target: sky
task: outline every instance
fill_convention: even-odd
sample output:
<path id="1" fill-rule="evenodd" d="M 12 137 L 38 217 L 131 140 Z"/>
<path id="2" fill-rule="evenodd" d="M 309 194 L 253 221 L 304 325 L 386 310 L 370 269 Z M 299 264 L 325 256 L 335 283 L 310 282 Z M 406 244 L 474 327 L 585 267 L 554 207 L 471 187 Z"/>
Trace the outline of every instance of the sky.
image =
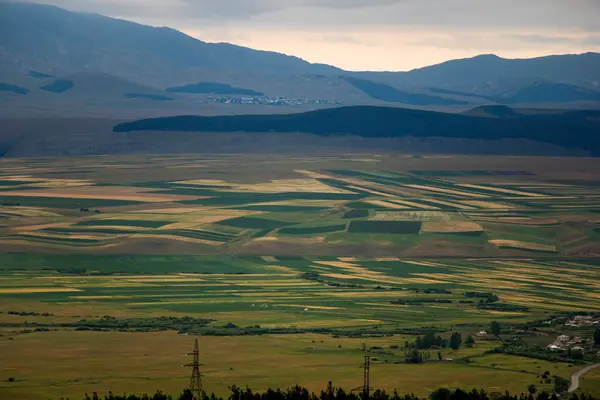
<path id="1" fill-rule="evenodd" d="M 94 12 L 156 26 L 169 26 L 199 39 L 210 42 L 227 42 L 262 50 L 269 50 L 297 56 L 311 62 L 331 64 L 349 70 L 404 71 L 457 58 L 464 58 L 482 54 L 495 54 L 508 58 L 527 58 L 553 54 L 582 53 L 590 51 L 600 52 L 600 0 L 37 0 L 76 11 Z"/>

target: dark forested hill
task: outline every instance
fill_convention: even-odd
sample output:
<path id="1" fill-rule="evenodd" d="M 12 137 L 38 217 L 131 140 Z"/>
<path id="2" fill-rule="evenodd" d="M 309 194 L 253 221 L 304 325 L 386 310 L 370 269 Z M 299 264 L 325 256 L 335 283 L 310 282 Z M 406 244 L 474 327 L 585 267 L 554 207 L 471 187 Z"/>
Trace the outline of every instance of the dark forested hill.
<path id="1" fill-rule="evenodd" d="M 354 135 L 368 138 L 433 137 L 476 139 L 524 139 L 555 144 L 560 146 L 587 150 L 596 155 L 600 155 L 600 111 L 575 111 L 559 113 L 529 115 L 511 114 L 510 118 L 484 118 L 461 114 L 452 114 L 395 108 L 362 106 L 321 110 L 297 114 L 224 116 L 215 117 L 183 116 L 140 120 L 115 126 L 114 132 L 124 132 L 150 130 L 155 131 L 242 132 L 298 132 L 311 133 L 324 136 L 343 135 Z"/>

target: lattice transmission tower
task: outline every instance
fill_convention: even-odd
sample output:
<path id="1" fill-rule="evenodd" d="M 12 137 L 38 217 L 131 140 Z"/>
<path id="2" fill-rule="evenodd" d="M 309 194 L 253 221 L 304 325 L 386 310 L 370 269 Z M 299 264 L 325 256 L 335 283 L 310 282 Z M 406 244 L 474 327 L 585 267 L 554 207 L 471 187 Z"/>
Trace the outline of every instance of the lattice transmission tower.
<path id="1" fill-rule="evenodd" d="M 362 400 L 368 400 L 370 395 L 371 390 L 370 383 L 370 356 L 365 356 L 364 359 L 365 359 L 364 364 L 359 367 L 363 369 L 363 386 L 353 389 L 352 392 L 362 391 Z"/>
<path id="2" fill-rule="evenodd" d="M 190 382 L 189 389 L 192 393 L 195 400 L 200 400 L 203 389 L 202 382 L 202 376 L 200 372 L 200 367 L 205 365 L 200 363 L 199 356 L 199 347 L 198 340 L 196 337 L 195 342 L 194 351 L 186 355 L 193 355 L 193 362 L 189 364 L 183 366 L 192 368 L 192 374 Z"/>
<path id="3" fill-rule="evenodd" d="M 365 361 L 363 365 L 364 370 L 363 383 L 363 400 L 365 400 L 369 398 L 370 390 L 371 392 L 370 383 L 370 356 L 365 356 Z"/>

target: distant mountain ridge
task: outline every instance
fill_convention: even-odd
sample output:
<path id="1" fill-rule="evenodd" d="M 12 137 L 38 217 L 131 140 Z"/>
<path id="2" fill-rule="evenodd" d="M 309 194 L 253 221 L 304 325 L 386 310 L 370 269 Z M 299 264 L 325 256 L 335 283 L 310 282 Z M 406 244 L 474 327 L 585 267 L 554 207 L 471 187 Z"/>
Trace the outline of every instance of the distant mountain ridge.
<path id="1" fill-rule="evenodd" d="M 591 89 L 600 89 L 600 53 L 590 53 L 581 54 L 556 55 L 526 59 L 507 59 L 494 55 L 482 55 L 464 59 L 452 60 L 439 64 L 417 69 L 404 73 L 392 73 L 388 74 L 389 79 L 399 84 L 408 84 L 447 88 L 486 95 L 491 94 L 497 94 L 518 87 L 540 81 L 547 81 L 570 84 Z"/>
<path id="2" fill-rule="evenodd" d="M 49 88 L 49 92 L 70 99 L 70 106 L 81 101 L 81 83 L 70 77 L 86 75 L 86 101 L 100 96 L 105 100 L 101 113 L 110 109 L 110 100 L 134 94 L 143 95 L 131 98 L 161 99 L 171 98 L 173 93 L 182 93 L 181 102 L 194 101 L 192 97 L 207 94 L 227 96 L 267 96 L 322 101 L 348 105 L 393 105 L 440 109 L 460 112 L 477 105 L 496 104 L 574 104 L 578 107 L 600 108 L 600 54 L 592 53 L 511 60 L 492 55 L 483 55 L 439 64 L 406 72 L 351 72 L 329 65 L 311 63 L 296 57 L 273 52 L 261 51 L 225 43 L 207 43 L 166 27 L 157 28 L 94 14 L 76 13 L 52 6 L 22 2 L 0 1 L 0 105 L 13 102 L 14 96 L 21 96 L 19 101 L 26 107 L 26 99 L 37 96 L 41 86 Z M 103 85 L 109 75 L 114 83 L 122 79 L 123 89 L 112 84 L 109 99 Z M 132 85 L 140 85 L 144 90 L 128 89 Z M 65 111 L 77 114 L 77 107 Z M 51 97 L 44 98 L 38 102 L 52 101 Z M 70 88 L 65 81 L 73 81 Z"/>
<path id="3" fill-rule="evenodd" d="M 309 63 L 299 58 L 273 52 L 259 51 L 224 43 L 206 43 L 167 27 L 157 28 L 94 14 L 74 13 L 53 6 L 16 2 L 0 2 L 0 55 L 2 68 L 19 68 L 51 74 L 75 73 L 89 70 L 111 74 L 135 81 L 134 68 L 138 68 L 138 74 L 156 76 L 182 74 L 186 75 L 206 69 L 220 69 L 238 73 L 252 72 L 286 74 L 309 73 L 337 73 L 342 71 L 332 66 Z"/>

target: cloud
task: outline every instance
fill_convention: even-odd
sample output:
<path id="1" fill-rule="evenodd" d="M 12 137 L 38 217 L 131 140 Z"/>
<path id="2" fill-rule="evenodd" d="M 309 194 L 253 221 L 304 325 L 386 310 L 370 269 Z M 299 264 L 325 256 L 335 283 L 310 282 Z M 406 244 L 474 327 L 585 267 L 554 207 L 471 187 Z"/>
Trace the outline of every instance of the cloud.
<path id="1" fill-rule="evenodd" d="M 562 44 L 575 43 L 581 40 L 574 38 L 570 37 L 558 36 L 549 36 L 530 34 L 517 34 L 515 35 L 507 35 L 507 38 L 528 43 L 543 44 L 541 45 L 550 44 Z"/>
<path id="2" fill-rule="evenodd" d="M 327 27 L 360 25 L 365 26 L 387 25 L 408 27 L 413 26 L 458 27 L 463 29 L 482 28 L 531 27 L 540 26 L 558 29 L 567 27 L 586 30 L 600 31 L 600 1 L 596 0 L 427 0 L 168 0 L 40 0 L 70 9 L 131 18 L 162 19 L 164 25 L 173 25 L 180 21 L 196 20 L 211 23 L 256 21 L 274 26 L 286 26 Z"/>

